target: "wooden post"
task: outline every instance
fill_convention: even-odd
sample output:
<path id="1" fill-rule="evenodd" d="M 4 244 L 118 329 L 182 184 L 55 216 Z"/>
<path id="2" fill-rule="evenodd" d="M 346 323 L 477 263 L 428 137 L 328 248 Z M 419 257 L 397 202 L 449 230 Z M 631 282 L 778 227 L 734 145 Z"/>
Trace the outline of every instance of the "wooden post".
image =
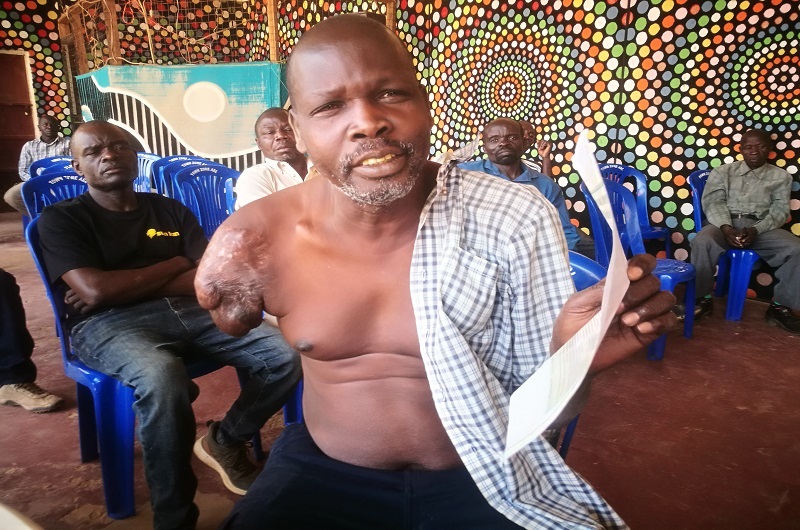
<path id="1" fill-rule="evenodd" d="M 122 64 L 119 37 L 119 29 L 117 26 L 117 20 L 115 0 L 102 0 L 104 22 L 106 26 L 106 37 L 108 45 L 108 51 L 109 55 L 108 60 L 109 64 L 114 65 Z"/>
<path id="2" fill-rule="evenodd" d="M 386 7 L 386 25 L 390 30 L 395 31 L 396 27 L 396 0 L 383 0 Z"/>
<path id="3" fill-rule="evenodd" d="M 76 61 L 77 64 L 73 65 L 77 71 L 72 74 L 77 75 L 88 73 L 89 71 L 86 49 L 86 36 L 83 28 L 79 6 L 73 5 L 66 9 L 65 14 L 62 18 L 66 17 L 66 24 L 69 28 L 70 33 L 74 39 L 74 46 Z M 58 27 L 61 28 L 61 23 Z"/>
<path id="4" fill-rule="evenodd" d="M 266 0 L 267 13 L 268 29 L 269 59 L 272 62 L 280 62 L 278 47 L 277 8 L 276 0 Z"/>

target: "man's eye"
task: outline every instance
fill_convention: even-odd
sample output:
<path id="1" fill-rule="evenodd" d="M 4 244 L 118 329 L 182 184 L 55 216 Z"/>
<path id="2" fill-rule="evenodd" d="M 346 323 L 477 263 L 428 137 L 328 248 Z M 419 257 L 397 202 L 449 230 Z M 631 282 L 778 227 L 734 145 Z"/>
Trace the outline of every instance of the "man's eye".
<path id="1" fill-rule="evenodd" d="M 335 102 L 330 102 L 322 105 L 313 110 L 310 114 L 313 116 L 318 114 L 323 113 L 331 112 L 336 110 L 343 105 L 339 102 L 333 101 Z"/>

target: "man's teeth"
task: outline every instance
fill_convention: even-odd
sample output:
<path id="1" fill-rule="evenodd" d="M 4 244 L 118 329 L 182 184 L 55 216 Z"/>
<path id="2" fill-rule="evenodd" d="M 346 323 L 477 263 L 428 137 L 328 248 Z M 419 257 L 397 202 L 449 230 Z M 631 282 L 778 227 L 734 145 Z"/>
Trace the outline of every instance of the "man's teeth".
<path id="1" fill-rule="evenodd" d="M 381 164 L 386 162 L 398 156 L 394 154 L 389 154 L 385 156 L 380 158 L 372 158 L 366 159 L 360 164 L 363 166 L 371 166 Z"/>

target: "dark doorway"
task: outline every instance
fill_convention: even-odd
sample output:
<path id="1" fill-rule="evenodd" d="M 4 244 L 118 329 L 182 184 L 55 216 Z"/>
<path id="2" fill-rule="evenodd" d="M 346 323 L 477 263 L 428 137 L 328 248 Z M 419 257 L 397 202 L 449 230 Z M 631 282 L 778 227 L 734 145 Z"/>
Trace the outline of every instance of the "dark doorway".
<path id="1" fill-rule="evenodd" d="M 3 193 L 14 184 L 19 182 L 18 168 L 19 154 L 24 143 L 35 138 L 35 114 L 27 53 L 21 52 L 0 50 L 0 71 L 4 72 L 4 82 L 0 84 L 0 193 Z M 4 201 L 0 201 L 0 211 L 13 211 Z"/>

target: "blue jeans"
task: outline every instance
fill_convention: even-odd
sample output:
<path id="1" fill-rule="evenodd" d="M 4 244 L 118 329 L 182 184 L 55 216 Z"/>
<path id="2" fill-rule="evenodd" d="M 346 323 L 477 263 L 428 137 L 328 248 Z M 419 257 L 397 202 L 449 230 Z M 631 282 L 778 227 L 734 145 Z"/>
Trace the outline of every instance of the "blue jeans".
<path id="1" fill-rule="evenodd" d="M 159 299 L 103 310 L 77 323 L 71 331 L 72 345 L 79 358 L 88 366 L 118 380 L 134 389 L 134 409 L 138 422 L 137 432 L 143 451 L 145 475 L 150 490 L 155 529 L 194 528 L 199 511 L 193 503 L 197 482 L 191 468 L 191 455 L 196 433 L 196 425 L 188 391 L 189 378 L 183 360 L 202 359 L 249 370 L 250 379 L 222 421 L 221 428 L 230 436 L 242 441 L 250 439 L 285 402 L 301 375 L 299 356 L 286 342 L 278 330 L 263 324 L 243 337 L 232 337 L 218 330 L 210 315 L 190 296 Z"/>
<path id="2" fill-rule="evenodd" d="M 288 425 L 274 443 L 264 470 L 237 504 L 220 528 L 226 530 L 287 530 L 310 529 L 341 530 L 517 530 L 521 528 L 491 507 L 481 494 L 465 467 L 443 470 L 380 470 L 352 465 L 330 458 L 320 450 L 312 438 L 305 424 Z"/>

